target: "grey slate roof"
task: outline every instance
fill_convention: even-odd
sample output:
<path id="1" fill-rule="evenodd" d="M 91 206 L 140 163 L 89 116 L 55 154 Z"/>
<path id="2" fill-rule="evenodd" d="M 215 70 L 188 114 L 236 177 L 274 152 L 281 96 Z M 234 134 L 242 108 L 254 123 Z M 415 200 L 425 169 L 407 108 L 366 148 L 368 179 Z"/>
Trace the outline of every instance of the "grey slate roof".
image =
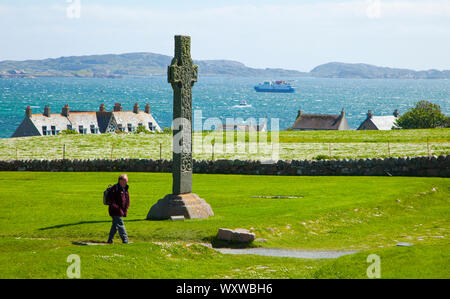
<path id="1" fill-rule="evenodd" d="M 67 118 L 68 117 L 63 116 L 60 114 L 52 114 L 48 117 L 42 114 L 33 114 L 30 119 L 32 123 L 40 134 L 40 135 L 44 135 L 43 132 L 43 127 L 46 127 L 47 131 L 51 131 L 53 125 L 57 131 L 67 130 L 67 125 L 71 123 L 70 122 Z"/>
<path id="2" fill-rule="evenodd" d="M 132 111 L 114 111 L 112 113 L 117 124 L 121 124 L 124 129 L 128 132 L 128 124 L 131 124 L 132 127 L 137 128 L 140 123 L 147 128 L 145 129 L 149 129 L 149 123 L 152 123 L 153 129 L 157 131 L 161 131 L 161 129 L 151 114 L 146 113 L 142 111 L 135 113 Z"/>
<path id="3" fill-rule="evenodd" d="M 391 130 L 394 125 L 396 118 L 393 116 L 373 116 L 371 120 L 379 130 Z"/>
<path id="4" fill-rule="evenodd" d="M 93 124 L 94 128 L 98 128 L 98 124 L 97 119 L 96 112 L 90 111 L 71 111 L 68 117 L 67 117 L 70 121 L 73 129 L 78 131 L 81 125 L 85 130 L 86 128 L 86 134 L 91 134 L 91 130 L 90 129 Z"/>
<path id="5" fill-rule="evenodd" d="M 36 136 L 41 135 L 41 133 L 36 127 L 30 118 L 26 117 L 13 134 L 12 137 L 21 137 Z"/>
<path id="6" fill-rule="evenodd" d="M 397 117 L 393 115 L 387 116 L 373 116 L 371 111 L 367 114 L 367 118 L 361 123 L 357 130 L 390 130 L 393 128 L 398 128 L 395 124 Z"/>

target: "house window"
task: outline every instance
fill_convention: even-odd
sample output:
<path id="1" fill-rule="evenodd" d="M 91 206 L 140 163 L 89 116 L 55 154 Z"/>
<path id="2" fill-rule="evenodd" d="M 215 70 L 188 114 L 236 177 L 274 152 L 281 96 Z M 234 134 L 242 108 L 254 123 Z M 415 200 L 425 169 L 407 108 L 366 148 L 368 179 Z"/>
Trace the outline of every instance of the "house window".
<path id="1" fill-rule="evenodd" d="M 144 125 L 142 123 L 138 123 L 138 127 L 140 127 Z"/>
<path id="2" fill-rule="evenodd" d="M 99 129 L 94 126 L 96 125 L 91 125 L 90 128 L 92 134 L 97 134 L 99 131 Z"/>
<path id="3" fill-rule="evenodd" d="M 151 131 L 153 131 L 153 123 L 151 122 L 148 123 L 149 129 Z"/>
<path id="4" fill-rule="evenodd" d="M 123 129 L 122 124 L 118 124 L 117 127 L 117 128 L 119 131 L 123 131 Z"/>
<path id="5" fill-rule="evenodd" d="M 42 133 L 43 135 L 47 135 L 47 126 L 42 126 Z"/>
<path id="6" fill-rule="evenodd" d="M 51 126 L 51 135 L 56 135 L 56 126 Z"/>
<path id="7" fill-rule="evenodd" d="M 67 125 L 67 130 L 72 130 L 72 125 L 70 124 Z"/>
<path id="8" fill-rule="evenodd" d="M 82 125 L 80 125 L 79 128 L 79 133 L 82 134 L 83 134 L 84 130 Z"/>
<path id="9" fill-rule="evenodd" d="M 133 131 L 132 124 L 128 123 L 127 125 L 128 129 L 128 132 L 132 132 Z"/>

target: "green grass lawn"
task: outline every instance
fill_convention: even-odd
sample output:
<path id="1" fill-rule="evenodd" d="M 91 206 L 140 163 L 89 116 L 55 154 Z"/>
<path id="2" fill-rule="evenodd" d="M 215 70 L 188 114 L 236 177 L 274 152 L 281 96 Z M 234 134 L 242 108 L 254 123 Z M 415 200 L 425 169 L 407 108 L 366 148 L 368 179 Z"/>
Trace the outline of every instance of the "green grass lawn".
<path id="1" fill-rule="evenodd" d="M 366 177 L 294 177 L 219 175 L 194 175 L 194 190 L 210 204 L 215 213 L 215 217 L 178 222 L 145 220 L 147 212 L 156 201 L 171 191 L 171 174 L 129 173 L 131 206 L 125 222 L 130 239 L 135 244 L 104 246 L 73 246 L 72 241 L 105 241 L 110 228 L 110 219 L 102 202 L 102 192 L 108 184 L 116 181 L 119 173 L 62 173 L 2 172 L 0 180 L 4 188 L 0 196 L 0 201 L 4 203 L 0 223 L 0 278 L 66 278 L 67 259 L 68 254 L 77 254 L 81 257 L 82 278 L 333 278 L 365 278 L 368 254 L 377 254 L 381 257 L 382 278 L 450 278 L 448 233 L 450 229 L 449 180 L 442 178 Z M 268 241 L 252 244 L 263 247 L 311 250 L 356 250 L 360 253 L 333 260 L 309 260 L 255 256 L 234 256 L 221 254 L 200 244 L 213 242 L 220 227 L 231 228 L 246 228 Z M 300 197 L 289 199 L 256 198 L 252 196 L 272 196 L 287 195 Z M 395 247 L 398 242 L 415 243 L 413 247 Z"/>
<path id="2" fill-rule="evenodd" d="M 432 155 L 450 154 L 450 129 L 442 129 L 408 130 L 376 131 L 283 131 L 279 132 L 279 157 L 283 160 L 296 160 L 312 159 L 320 155 L 330 155 L 334 158 L 359 158 L 397 156 L 411 156 L 428 155 L 428 147 Z M 131 158 L 160 159 L 160 143 L 162 150 L 161 155 L 163 159 L 171 159 L 172 151 L 172 136 L 168 134 L 150 134 L 146 135 L 128 134 L 103 134 L 101 135 L 70 135 L 48 136 L 0 139 L 0 159 L 6 160 L 15 159 L 56 159 L 63 158 L 63 146 L 66 145 L 65 158 L 70 159 L 92 159 Z M 216 139 L 214 159 L 269 159 L 271 150 L 271 132 L 267 132 L 261 135 L 261 140 L 266 140 L 270 143 L 265 147 L 254 147 L 259 151 L 255 153 L 250 151 L 249 140 L 253 146 L 257 142 L 245 135 L 245 141 L 238 138 L 237 134 L 227 140 L 225 133 L 193 133 L 194 159 L 212 159 L 211 140 Z M 228 152 L 223 144 L 231 144 L 231 140 L 235 142 L 234 151 Z"/>

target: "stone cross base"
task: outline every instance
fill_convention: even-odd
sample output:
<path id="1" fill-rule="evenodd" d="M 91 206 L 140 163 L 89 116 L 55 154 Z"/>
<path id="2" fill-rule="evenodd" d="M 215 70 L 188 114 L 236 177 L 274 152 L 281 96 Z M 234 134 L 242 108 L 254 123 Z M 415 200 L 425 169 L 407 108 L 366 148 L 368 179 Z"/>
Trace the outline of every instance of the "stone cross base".
<path id="1" fill-rule="evenodd" d="M 215 216 L 210 206 L 204 199 L 200 198 L 197 194 L 191 193 L 186 194 L 181 194 L 177 195 L 171 194 L 166 195 L 164 198 L 159 200 L 156 204 L 152 206 L 147 216 L 147 220 L 161 220 L 170 218 L 172 216 L 179 216 L 183 215 L 187 219 L 192 219 L 207 218 L 210 216 Z"/>

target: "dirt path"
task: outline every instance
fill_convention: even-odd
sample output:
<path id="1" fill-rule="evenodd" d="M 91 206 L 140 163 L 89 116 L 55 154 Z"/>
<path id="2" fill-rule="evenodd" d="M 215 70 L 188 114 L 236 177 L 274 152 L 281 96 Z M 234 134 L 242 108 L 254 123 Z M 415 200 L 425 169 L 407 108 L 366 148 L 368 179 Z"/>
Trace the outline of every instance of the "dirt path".
<path id="1" fill-rule="evenodd" d="M 287 257 L 307 259 L 333 259 L 342 256 L 356 253 L 356 251 L 314 251 L 292 250 L 279 249 L 261 248 L 235 249 L 220 248 L 213 248 L 221 253 L 228 254 L 239 254 L 258 255 L 276 257 Z"/>

